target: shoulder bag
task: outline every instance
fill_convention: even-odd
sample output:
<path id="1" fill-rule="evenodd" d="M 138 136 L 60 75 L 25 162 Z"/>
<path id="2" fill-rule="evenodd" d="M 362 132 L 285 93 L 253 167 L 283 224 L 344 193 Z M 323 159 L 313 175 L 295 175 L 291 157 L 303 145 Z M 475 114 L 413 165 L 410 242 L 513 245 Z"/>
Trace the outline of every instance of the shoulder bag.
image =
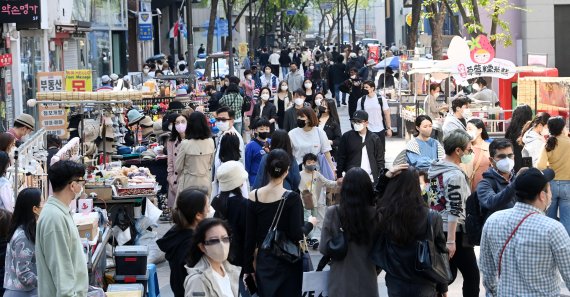
<path id="1" fill-rule="evenodd" d="M 283 195 L 278 206 L 278 208 L 268 232 L 262 244 L 260 249 L 267 252 L 280 259 L 290 263 L 295 263 L 300 260 L 302 256 L 300 248 L 298 244 L 291 241 L 285 232 L 277 230 L 277 227 L 279 223 L 285 202 L 291 191 L 286 191 Z M 257 190 L 255 194 L 257 195 Z"/>
<path id="2" fill-rule="evenodd" d="M 415 269 L 423 275 L 427 279 L 435 282 L 439 284 L 443 283 L 447 284 L 452 280 L 452 276 L 449 264 L 449 259 L 447 251 L 443 252 L 438 250 L 434 242 L 434 238 L 432 220 L 432 216 L 438 214 L 430 210 L 428 213 L 427 232 L 427 238 L 422 240 L 417 240 L 416 259 Z"/>
<path id="3" fill-rule="evenodd" d="M 339 228 L 332 238 L 332 239 L 326 242 L 326 255 L 330 257 L 331 259 L 336 260 L 343 260 L 346 256 L 348 249 L 348 242 L 347 237 L 342 227 L 342 222 L 339 211 L 339 206 L 335 206 L 335 210 L 339 221 Z"/>

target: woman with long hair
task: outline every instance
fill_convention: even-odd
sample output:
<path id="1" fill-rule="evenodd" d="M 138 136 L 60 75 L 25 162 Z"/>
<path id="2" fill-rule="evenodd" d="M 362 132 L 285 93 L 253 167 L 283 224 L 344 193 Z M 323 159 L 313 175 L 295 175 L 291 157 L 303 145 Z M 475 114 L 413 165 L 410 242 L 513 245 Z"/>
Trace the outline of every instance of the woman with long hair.
<path id="1" fill-rule="evenodd" d="M 10 212 L 14 212 L 14 203 L 15 205 L 14 196 L 13 183 L 9 181 L 6 177 L 7 170 L 11 163 L 9 156 L 6 152 L 0 151 L 0 208 L 8 210 Z"/>
<path id="2" fill-rule="evenodd" d="M 215 147 L 207 120 L 204 114 L 200 112 L 193 112 L 188 119 L 188 123 L 186 131 L 186 135 L 187 139 L 182 141 L 179 146 L 179 150 L 175 165 L 176 172 L 178 173 L 178 179 L 177 181 L 179 193 L 190 186 L 205 189 L 210 195 L 211 191 L 212 166 L 214 155 Z"/>
<path id="3" fill-rule="evenodd" d="M 522 134 L 522 130 L 525 125 L 528 121 L 532 120 L 533 115 L 530 106 L 526 105 L 522 105 L 515 108 L 513 112 L 511 120 L 509 126 L 506 131 L 505 138 L 509 139 L 513 144 L 513 149 L 515 157 L 515 164 L 514 171 L 517 172 L 522 166 L 522 146 L 517 141 Z"/>
<path id="4" fill-rule="evenodd" d="M 197 189 L 189 188 L 180 193 L 176 202 L 176 207 L 173 211 L 173 220 L 174 224 L 161 239 L 156 241 L 159 248 L 164 252 L 170 268 L 170 285 L 175 297 L 184 297 L 184 280 L 188 272 L 184 269 L 189 252 L 189 247 L 191 243 L 195 229 L 199 222 L 206 218 L 210 210 L 210 205 L 207 193 Z"/>
<path id="5" fill-rule="evenodd" d="M 325 99 L 321 92 L 316 94 L 315 101 L 321 104 L 317 104 L 319 125 L 317 126 L 325 132 L 331 146 L 331 154 L 334 158 L 339 145 L 340 139 L 342 135 L 340 121 L 334 99 Z M 323 96 L 323 99 L 319 98 L 319 96 Z"/>
<path id="6" fill-rule="evenodd" d="M 227 162 L 232 161 L 240 161 L 241 156 L 240 149 L 240 139 L 236 134 L 228 133 L 221 138 L 218 150 L 219 150 L 219 162 L 216 162 L 215 167 L 215 172 L 217 172 L 220 166 Z M 212 183 L 213 186 L 212 191 L 212 198 L 221 193 L 220 192 L 219 182 L 216 174 Z M 249 194 L 249 183 L 246 181 L 241 187 L 242 195 L 245 197 Z"/>
<path id="7" fill-rule="evenodd" d="M 179 115 L 170 115 L 164 119 L 172 121 L 165 126 L 171 126 L 171 130 L 170 137 L 166 144 L 167 158 L 167 170 L 168 192 L 168 206 L 171 210 L 174 207 L 177 194 L 178 194 L 178 188 L 177 179 L 179 173 L 175 169 L 176 160 L 178 155 L 180 142 L 186 138 L 186 130 L 188 121 L 186 117 L 178 114 Z"/>
<path id="8" fill-rule="evenodd" d="M 36 188 L 26 188 L 19 193 L 10 224 L 8 238 L 11 238 L 7 249 L 5 261 L 5 276 L 3 286 L 6 290 L 4 296 L 16 297 L 17 296 L 38 296 L 37 287 L 37 272 L 35 254 L 35 244 L 36 226 L 42 207 L 42 192 Z"/>
<path id="9" fill-rule="evenodd" d="M 399 153 L 392 165 L 406 164 L 406 163 L 419 169 L 419 170 L 427 172 L 433 161 L 442 160 L 445 155 L 444 147 L 435 139 L 430 137 L 433 130 L 433 126 L 432 119 L 427 115 L 420 115 L 415 120 L 415 125 L 417 132 L 417 136 L 411 139 L 406 145 L 406 149 Z"/>
<path id="10" fill-rule="evenodd" d="M 413 167 L 404 164 L 393 167 L 390 171 L 384 169 L 377 185 L 379 197 L 376 204 L 380 232 L 377 237 L 372 256 L 374 263 L 386 271 L 386 283 L 388 290 L 388 296 L 393 297 L 415 296 L 426 297 L 434 297 L 437 293 L 447 297 L 447 283 L 439 284 L 427 279 L 416 269 L 417 249 L 417 242 L 428 238 L 429 227 L 433 232 L 434 245 L 439 252 L 447 252 L 442 220 L 438 214 L 430 215 L 430 210 L 424 200 L 421 193 L 418 171 Z M 428 225 L 428 216 L 431 216 L 431 225 Z"/>
<path id="11" fill-rule="evenodd" d="M 374 193 L 372 182 L 368 174 L 361 168 L 352 168 L 345 174 L 340 192 L 340 204 L 328 208 L 325 216 L 321 233 L 321 243 L 318 248 L 325 257 L 330 257 L 328 243 L 339 234 L 341 227 L 348 242 L 348 250 L 344 259 L 332 259 L 328 283 L 329 296 L 378 296 L 377 274 L 375 266 L 369 259 L 370 252 L 373 244 L 373 237 L 376 232 L 377 223 L 375 218 Z"/>
<path id="12" fill-rule="evenodd" d="M 319 123 L 316 115 L 312 108 L 308 107 L 304 107 L 297 111 L 297 125 L 298 127 L 290 131 L 289 134 L 293 151 L 293 155 L 297 161 L 298 164 L 302 164 L 303 157 L 307 154 L 310 153 L 317 155 L 324 154 L 329 165 L 333 172 L 335 172 L 335 167 L 332 161 L 331 151 L 332 147 L 326 134 L 322 128 L 318 127 Z"/>
<path id="13" fill-rule="evenodd" d="M 490 160 L 489 144 L 487 141 L 489 138 L 484 122 L 478 118 L 473 118 L 468 121 L 466 126 L 467 132 L 471 138 L 471 142 L 474 156 L 470 163 L 462 164 L 463 168 L 467 175 L 471 187 L 471 191 L 474 192 L 477 188 L 478 183 L 483 179 L 483 174 L 489 167 L 491 165 Z"/>
<path id="14" fill-rule="evenodd" d="M 273 102 L 276 109 L 277 121 L 279 129 L 283 129 L 285 112 L 292 104 L 293 100 L 292 92 L 288 88 L 288 84 L 286 80 L 282 80 L 279 84 L 278 90 L 274 97 Z"/>
<path id="15" fill-rule="evenodd" d="M 185 292 L 185 296 L 212 296 L 239 297 L 238 286 L 240 273 L 239 268 L 229 263 L 227 259 L 229 253 L 232 234 L 228 223 L 218 218 L 209 218 L 200 222 L 197 227 L 190 249 L 190 253 L 186 269 L 188 273 L 184 283 Z"/>
<path id="16" fill-rule="evenodd" d="M 271 91 L 268 87 L 264 87 L 260 89 L 259 96 L 260 99 L 256 105 L 255 103 L 251 117 L 250 124 L 250 129 L 254 129 L 253 127 L 257 121 L 261 118 L 266 118 L 270 123 L 270 132 L 273 132 L 275 129 L 275 124 L 277 117 L 276 108 L 274 104 L 270 100 L 271 95 Z"/>
<path id="17" fill-rule="evenodd" d="M 566 121 L 559 116 L 549 118 L 547 125 L 550 134 L 546 142 L 545 148 L 541 154 L 537 164 L 538 169 L 543 170 L 549 167 L 555 171 L 555 178 L 550 182 L 552 197 L 552 202 L 547 211 L 548 216 L 555 219 L 559 216 L 560 221 L 564 226 L 570 235 L 570 201 L 568 195 L 570 192 L 570 161 L 570 140 L 566 126 Z"/>
<path id="18" fill-rule="evenodd" d="M 303 239 L 303 207 L 299 194 L 284 188 L 283 183 L 288 174 L 290 163 L 290 155 L 282 149 L 274 149 L 269 153 L 265 168 L 266 173 L 269 177 L 269 183 L 265 186 L 251 192 L 249 196 L 246 219 L 245 254 L 244 273 L 255 277 L 259 297 L 300 297 L 302 292 L 303 265 L 301 260 L 291 263 L 277 257 L 267 250 L 259 249 L 256 256 L 254 270 L 254 256 L 256 248 L 260 248 L 277 213 L 279 205 L 283 203 L 282 213 L 276 227 L 290 242 L 297 243 Z"/>
<path id="19" fill-rule="evenodd" d="M 285 151 L 289 155 L 290 163 L 289 172 L 284 182 L 284 187 L 289 190 L 297 190 L 301 180 L 299 168 L 299 165 L 294 157 L 293 158 L 291 143 L 288 133 L 284 130 L 277 130 L 273 133 L 270 145 L 270 150 L 280 149 Z M 252 185 L 252 189 L 257 189 L 267 185 L 269 181 L 269 177 L 266 173 L 265 168 L 267 160 L 267 153 L 261 160 L 254 184 Z"/>
<path id="20" fill-rule="evenodd" d="M 309 103 L 312 108 L 315 108 L 315 104 L 314 99 L 316 92 L 316 87 L 313 83 L 313 81 L 309 78 L 305 78 L 301 87 L 302 89 L 305 93 L 306 94 L 305 103 Z"/>
<path id="21" fill-rule="evenodd" d="M 532 157 L 532 166 L 536 167 L 537 162 L 542 150 L 546 144 L 545 138 L 548 134 L 547 123 L 550 117 L 548 113 L 544 112 L 540 112 L 532 121 L 527 122 L 522 131 L 521 136 L 518 141 L 518 145 L 524 145 L 521 153 L 523 158 L 526 157 Z"/>

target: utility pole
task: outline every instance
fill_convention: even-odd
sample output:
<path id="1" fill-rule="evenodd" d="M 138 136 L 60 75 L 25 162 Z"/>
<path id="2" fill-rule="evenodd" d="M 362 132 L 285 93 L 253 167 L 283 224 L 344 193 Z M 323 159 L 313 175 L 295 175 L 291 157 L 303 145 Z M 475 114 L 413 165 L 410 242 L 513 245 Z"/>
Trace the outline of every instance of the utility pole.
<path id="1" fill-rule="evenodd" d="M 341 36 L 340 20 L 341 14 L 341 0 L 337 0 L 337 30 L 338 48 L 337 47 L 338 52 L 340 52 Z"/>
<path id="2" fill-rule="evenodd" d="M 285 0 L 281 0 L 280 15 L 281 22 L 280 26 L 281 32 L 281 40 L 282 48 L 285 47 L 285 35 L 284 28 L 285 10 Z"/>
<path id="3" fill-rule="evenodd" d="M 233 30 L 232 17 L 232 0 L 227 0 L 228 4 L 228 14 L 227 18 L 228 22 L 228 42 L 227 42 L 229 54 L 229 72 L 231 76 L 235 75 L 234 70 L 233 48 L 233 39 L 232 35 Z"/>
<path id="4" fill-rule="evenodd" d="M 193 36 L 192 13 L 192 2 L 191 0 L 187 0 L 186 3 L 187 25 L 187 50 L 188 54 L 187 59 L 187 65 L 190 76 L 193 78 L 194 74 L 194 55 Z M 192 78 L 191 81 L 192 85 L 193 84 L 193 80 Z"/>
<path id="5" fill-rule="evenodd" d="M 250 0 L 249 1 L 249 37 L 249 50 L 250 60 L 250 64 L 253 64 L 254 55 L 253 48 L 253 21 L 252 8 L 254 1 Z"/>

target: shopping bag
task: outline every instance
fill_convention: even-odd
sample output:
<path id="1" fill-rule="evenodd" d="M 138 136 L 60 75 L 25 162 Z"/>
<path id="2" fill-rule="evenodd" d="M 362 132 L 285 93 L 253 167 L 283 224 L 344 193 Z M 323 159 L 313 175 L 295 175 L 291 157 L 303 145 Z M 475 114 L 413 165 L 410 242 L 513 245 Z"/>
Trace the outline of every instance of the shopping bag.
<path id="1" fill-rule="evenodd" d="M 305 272 L 303 273 L 302 296 L 319 296 L 328 297 L 328 284 L 329 270 L 325 271 L 317 271 Z"/>

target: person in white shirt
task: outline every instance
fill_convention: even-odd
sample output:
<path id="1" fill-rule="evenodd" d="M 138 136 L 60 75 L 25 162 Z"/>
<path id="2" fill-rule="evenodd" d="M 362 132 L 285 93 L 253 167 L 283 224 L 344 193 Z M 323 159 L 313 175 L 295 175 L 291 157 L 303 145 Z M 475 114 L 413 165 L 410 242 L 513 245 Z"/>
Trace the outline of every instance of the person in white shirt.
<path id="1" fill-rule="evenodd" d="M 376 94 L 376 87 L 374 81 L 367 81 L 363 83 L 363 90 L 366 95 L 357 101 L 357 110 L 365 110 L 368 114 L 368 130 L 378 135 L 382 144 L 383 151 L 380 154 L 385 155 L 385 136 L 390 137 L 392 136 L 390 108 L 386 99 Z"/>
<path id="2" fill-rule="evenodd" d="M 279 77 L 279 71 L 280 65 L 279 61 L 280 55 L 277 50 L 274 50 L 272 54 L 269 57 L 268 62 L 272 72 L 275 76 Z"/>
<path id="3" fill-rule="evenodd" d="M 498 102 L 498 97 L 496 93 L 487 87 L 487 83 L 486 80 L 479 76 L 473 84 L 473 89 L 478 92 L 474 94 L 471 98 L 488 104 L 491 106 L 495 106 L 495 103 Z"/>

